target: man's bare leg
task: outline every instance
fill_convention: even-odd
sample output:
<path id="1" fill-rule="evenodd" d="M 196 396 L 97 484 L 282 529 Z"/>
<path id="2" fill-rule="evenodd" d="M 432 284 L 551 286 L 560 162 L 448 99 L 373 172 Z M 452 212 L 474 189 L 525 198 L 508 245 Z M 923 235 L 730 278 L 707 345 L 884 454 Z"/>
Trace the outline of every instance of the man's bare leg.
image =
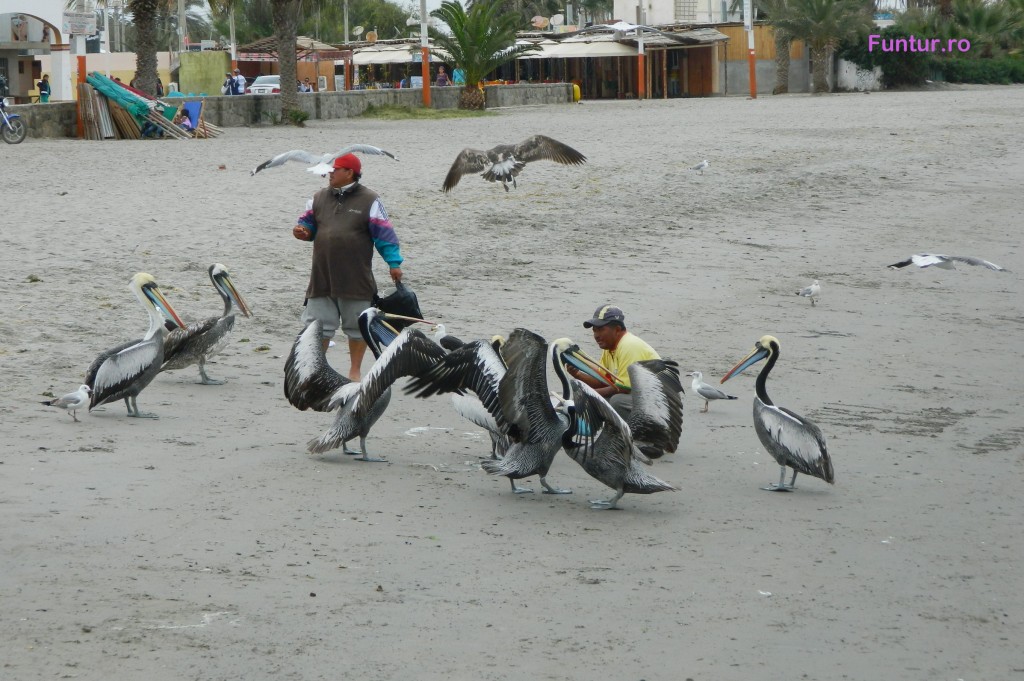
<path id="1" fill-rule="evenodd" d="M 352 381 L 359 381 L 361 377 L 361 364 L 367 348 L 367 343 L 360 339 L 355 339 L 349 338 L 348 343 L 351 362 L 349 377 Z"/>

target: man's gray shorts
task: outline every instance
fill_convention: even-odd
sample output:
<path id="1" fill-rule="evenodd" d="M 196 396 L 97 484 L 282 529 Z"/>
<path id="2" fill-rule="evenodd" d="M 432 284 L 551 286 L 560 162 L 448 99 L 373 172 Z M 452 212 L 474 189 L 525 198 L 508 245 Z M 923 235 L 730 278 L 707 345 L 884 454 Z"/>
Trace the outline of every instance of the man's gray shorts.
<path id="1" fill-rule="evenodd" d="M 367 300 L 356 300 L 327 297 L 309 298 L 302 312 L 301 320 L 306 324 L 315 319 L 320 320 L 323 327 L 323 334 L 325 338 L 333 338 L 340 325 L 343 332 L 349 339 L 363 340 L 358 324 L 358 317 L 361 312 L 371 306 L 371 302 Z"/>

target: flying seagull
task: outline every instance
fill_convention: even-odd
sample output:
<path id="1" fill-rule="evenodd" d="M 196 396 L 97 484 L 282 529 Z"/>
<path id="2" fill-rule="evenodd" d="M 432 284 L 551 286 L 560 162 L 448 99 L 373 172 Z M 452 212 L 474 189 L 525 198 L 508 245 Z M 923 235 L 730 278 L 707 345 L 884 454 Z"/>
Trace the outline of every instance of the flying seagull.
<path id="1" fill-rule="evenodd" d="M 912 264 L 922 268 L 934 266 L 944 269 L 955 269 L 954 261 L 977 266 L 982 266 L 995 271 L 1009 271 L 1004 268 L 983 259 L 967 256 L 957 256 L 923 253 L 925 254 L 915 254 L 905 260 L 889 265 L 890 269 L 902 268 Z"/>
<path id="2" fill-rule="evenodd" d="M 551 160 L 564 165 L 583 165 L 587 160 L 584 155 L 572 148 L 547 136 L 534 135 L 517 144 L 504 144 L 496 146 L 486 151 L 468 148 L 462 150 L 453 163 L 444 181 L 443 192 L 449 192 L 457 185 L 463 175 L 470 173 L 481 173 L 481 177 L 490 182 L 500 181 L 506 192 L 509 191 L 508 182 L 516 187 L 516 177 L 523 169 L 527 163 L 540 160 Z"/>
<path id="3" fill-rule="evenodd" d="M 372 155 L 384 155 L 398 160 L 396 156 L 390 152 L 371 145 L 359 144 L 352 144 L 335 153 L 328 153 L 318 154 L 299 149 L 285 152 L 265 161 L 252 170 L 250 174 L 253 176 L 263 170 L 281 165 L 289 161 L 303 162 L 309 165 L 307 171 L 322 175 L 327 174 L 331 171 L 333 160 L 348 153 L 357 152 Z"/>
<path id="4" fill-rule="evenodd" d="M 66 409 L 72 416 L 74 421 L 78 422 L 76 414 L 78 409 L 87 408 L 91 389 L 88 385 L 81 385 L 78 390 L 74 391 L 56 399 L 42 402 L 43 405 L 51 406 Z"/>
<path id="5" fill-rule="evenodd" d="M 812 305 L 813 306 L 817 297 L 820 296 L 821 290 L 818 280 L 814 280 L 812 284 L 797 291 L 796 290 L 796 295 L 810 298 Z"/>
<path id="6" fill-rule="evenodd" d="M 704 159 L 699 163 L 691 168 L 689 170 L 695 171 L 699 171 L 700 174 L 703 175 L 703 171 L 710 166 L 708 159 Z"/>

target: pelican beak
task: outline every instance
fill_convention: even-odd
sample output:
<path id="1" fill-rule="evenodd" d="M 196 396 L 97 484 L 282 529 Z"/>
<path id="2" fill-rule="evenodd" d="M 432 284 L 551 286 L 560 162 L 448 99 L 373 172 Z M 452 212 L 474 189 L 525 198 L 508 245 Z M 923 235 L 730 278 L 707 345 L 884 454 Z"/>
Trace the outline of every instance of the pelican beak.
<path id="1" fill-rule="evenodd" d="M 582 372 L 608 385 L 616 385 L 625 387 L 620 378 L 600 365 L 600 363 L 590 357 L 577 346 L 575 344 L 560 355 L 564 363 L 570 364 Z"/>
<path id="2" fill-rule="evenodd" d="M 435 326 L 439 323 L 431 321 L 413 317 L 382 312 L 378 316 L 378 318 L 382 318 L 386 320 L 397 320 L 434 325 Z"/>
<path id="3" fill-rule="evenodd" d="M 246 318 L 252 316 L 250 308 L 235 287 L 229 276 L 224 276 L 223 281 L 229 294 L 236 305 Z"/>
<path id="4" fill-rule="evenodd" d="M 153 302 L 165 317 L 169 320 L 177 324 L 181 328 L 185 328 L 186 324 L 181 320 L 173 308 L 168 302 L 158 287 L 154 286 L 148 290 L 152 297 Z"/>
<path id="5" fill-rule="evenodd" d="M 766 358 L 769 354 L 769 350 L 765 348 L 758 342 L 751 353 L 732 368 L 719 382 L 724 383 L 734 375 L 741 373 L 750 366 Z"/>

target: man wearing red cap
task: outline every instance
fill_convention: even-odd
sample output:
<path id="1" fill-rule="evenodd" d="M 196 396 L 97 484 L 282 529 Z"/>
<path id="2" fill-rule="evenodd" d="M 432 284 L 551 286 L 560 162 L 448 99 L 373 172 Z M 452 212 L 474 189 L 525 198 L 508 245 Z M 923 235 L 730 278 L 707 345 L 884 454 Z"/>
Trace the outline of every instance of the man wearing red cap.
<path id="1" fill-rule="evenodd" d="M 323 325 L 325 351 L 339 326 L 347 336 L 351 363 L 349 378 L 357 382 L 361 375 L 361 364 L 367 347 L 358 327 L 358 314 L 370 306 L 377 289 L 372 270 L 373 248 L 389 266 L 391 279 L 396 283 L 402 279 L 402 258 L 397 237 L 384 207 L 377 194 L 360 183 L 361 165 L 359 158 L 350 152 L 335 159 L 329 177 L 329 186 L 316 193 L 306 211 L 298 220 L 292 232 L 296 239 L 313 242 L 312 269 L 306 293 L 307 301 L 302 317 L 304 323 L 319 319 Z"/>

